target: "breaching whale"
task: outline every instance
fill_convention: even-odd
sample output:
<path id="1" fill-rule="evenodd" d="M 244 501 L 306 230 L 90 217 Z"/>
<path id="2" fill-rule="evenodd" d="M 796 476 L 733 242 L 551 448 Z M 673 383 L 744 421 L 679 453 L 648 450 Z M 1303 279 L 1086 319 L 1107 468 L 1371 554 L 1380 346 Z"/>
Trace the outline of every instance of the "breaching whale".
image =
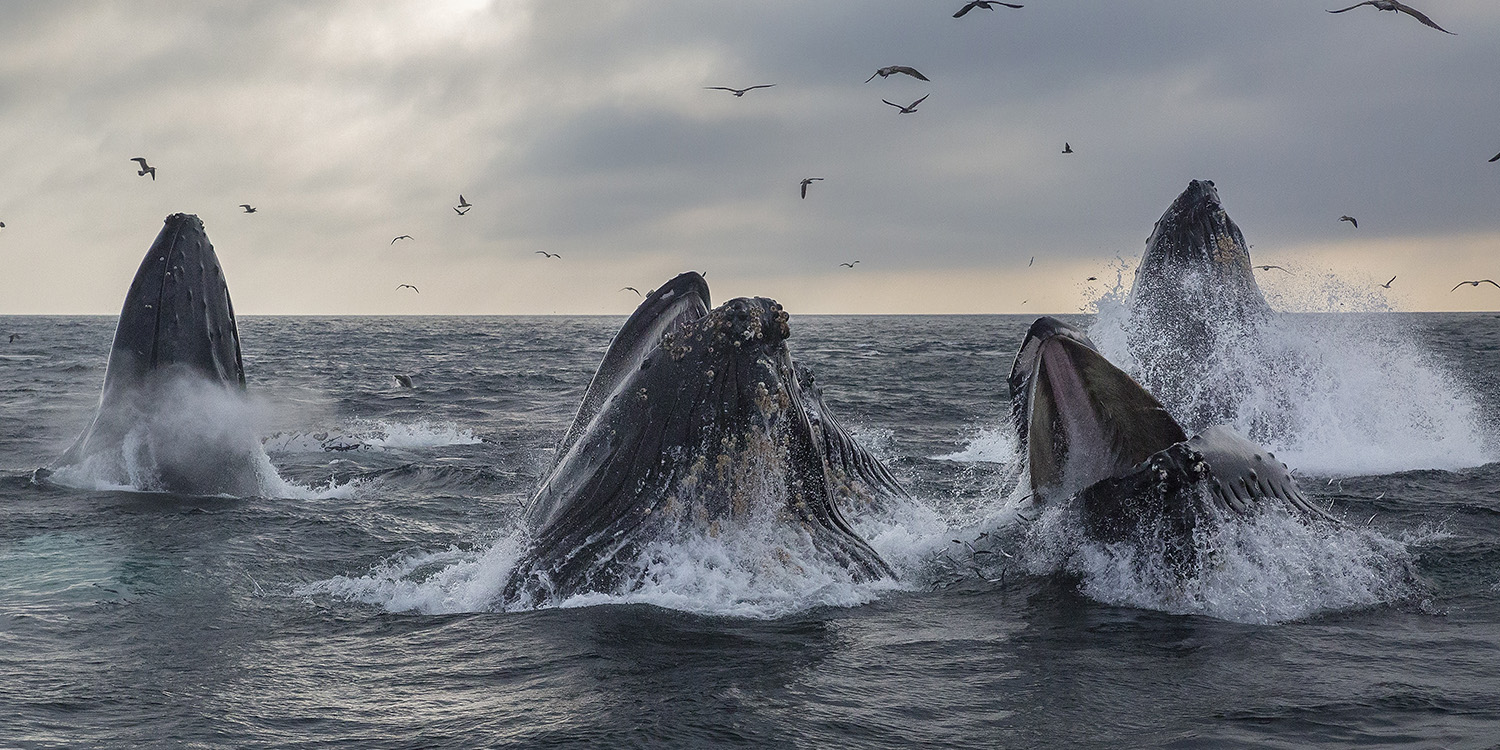
<path id="1" fill-rule="evenodd" d="M 1162 558 L 1178 569 L 1190 568 L 1195 560 L 1194 532 L 1198 527 L 1225 517 L 1247 516 L 1271 502 L 1306 517 L 1327 519 L 1327 515 L 1304 498 L 1285 464 L 1231 428 L 1216 424 L 1190 437 L 1161 403 L 1131 377 L 1105 359 L 1086 335 L 1062 321 L 1043 316 L 1032 325 L 1009 374 L 1013 420 L 1028 458 L 1033 495 L 1041 505 L 1076 499 L 1086 537 L 1105 543 L 1129 542 L 1145 550 L 1161 550 Z"/>
<path id="2" fill-rule="evenodd" d="M 1139 265 L 1127 302 L 1126 339 L 1142 383 L 1194 429 L 1230 419 L 1243 390 L 1233 371 L 1220 371 L 1224 350 L 1257 346 L 1255 331 L 1273 314 L 1254 277 L 1248 247 L 1240 230 L 1222 206 L 1213 182 L 1193 180 L 1157 221 Z"/>
<path id="3" fill-rule="evenodd" d="M 211 413 L 244 392 L 245 377 L 235 316 L 222 269 L 198 217 L 180 213 L 169 216 L 138 269 L 124 300 L 108 361 L 100 403 L 93 422 L 51 469 L 51 474 L 66 469 L 83 472 L 90 478 L 110 484 L 190 494 L 252 494 L 259 488 L 257 459 L 265 459 L 258 443 L 241 424 L 225 424 L 224 413 Z"/>
<path id="4" fill-rule="evenodd" d="M 644 551 L 652 544 L 723 534 L 758 523 L 782 530 L 861 581 L 894 576 L 886 562 L 851 528 L 839 505 L 879 502 L 880 497 L 905 494 L 888 472 L 837 423 L 813 386 L 810 372 L 793 363 L 785 342 L 790 334 L 787 314 L 777 302 L 763 298 L 737 298 L 711 310 L 709 290 L 702 276 L 688 271 L 650 293 L 616 335 L 584 396 L 576 417 L 559 446 L 556 462 L 527 507 L 531 544 L 513 570 L 501 597 L 508 603 L 536 603 L 586 592 L 628 592 L 645 573 Z M 786 565 L 785 555 L 752 565 Z"/>

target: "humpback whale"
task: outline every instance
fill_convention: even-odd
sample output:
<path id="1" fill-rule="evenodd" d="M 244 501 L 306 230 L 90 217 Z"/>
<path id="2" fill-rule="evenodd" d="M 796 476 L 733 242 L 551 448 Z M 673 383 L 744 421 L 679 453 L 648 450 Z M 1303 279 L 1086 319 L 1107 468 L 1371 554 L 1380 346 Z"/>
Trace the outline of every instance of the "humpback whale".
<path id="1" fill-rule="evenodd" d="M 838 424 L 821 399 L 810 372 L 794 363 L 785 342 L 791 333 L 786 312 L 773 299 L 740 297 L 711 310 L 709 289 L 701 274 L 687 271 L 650 293 L 617 333 L 583 397 L 576 416 L 559 445 L 554 466 L 529 503 L 530 545 L 513 570 L 502 595 L 504 602 L 526 604 L 583 593 L 628 591 L 645 575 L 645 550 L 652 544 L 720 534 L 758 523 L 784 530 L 818 556 L 842 566 L 854 581 L 894 577 L 891 568 L 850 526 L 840 505 L 858 509 L 904 493 L 891 475 Z M 756 566 L 782 564 L 772 559 L 750 563 Z"/>
<path id="2" fill-rule="evenodd" d="M 1240 230 L 1224 209 L 1212 181 L 1193 180 L 1155 224 L 1127 300 L 1128 319 L 1126 340 L 1143 384 L 1166 401 L 1169 407 L 1196 428 L 1231 419 L 1241 389 L 1235 381 L 1236 373 L 1214 372 L 1221 359 L 1216 353 L 1230 348 L 1255 346 L 1254 333 L 1273 314 L 1254 278 L 1247 245 Z"/>
<path id="3" fill-rule="evenodd" d="M 238 424 L 224 424 L 224 414 L 203 414 L 243 393 L 245 378 L 235 317 L 222 269 L 198 217 L 181 213 L 170 215 L 143 260 L 126 295 L 108 360 L 102 395 L 95 419 L 45 476 L 64 469 L 81 470 L 91 477 L 113 484 L 190 494 L 253 494 L 259 487 L 255 457 L 264 458 L 256 439 Z"/>
<path id="4" fill-rule="evenodd" d="M 1328 519 L 1326 514 L 1304 498 L 1285 464 L 1228 426 L 1213 425 L 1189 437 L 1182 427 L 1149 392 L 1102 356 L 1086 334 L 1059 320 L 1043 316 L 1032 325 L 1009 374 L 1013 420 L 1028 458 L 1032 491 L 1039 504 L 1076 500 L 1084 534 L 1102 543 L 1131 543 L 1144 550 L 1161 550 L 1163 559 L 1178 570 L 1191 569 L 1196 559 L 1195 529 L 1223 518 L 1249 515 L 1272 502 L 1308 518 Z"/>

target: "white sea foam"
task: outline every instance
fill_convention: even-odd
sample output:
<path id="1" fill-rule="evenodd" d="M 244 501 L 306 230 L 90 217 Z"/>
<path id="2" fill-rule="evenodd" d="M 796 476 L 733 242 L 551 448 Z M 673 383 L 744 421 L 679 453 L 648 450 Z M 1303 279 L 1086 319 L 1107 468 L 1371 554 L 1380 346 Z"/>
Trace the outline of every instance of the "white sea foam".
<path id="1" fill-rule="evenodd" d="M 353 450 L 423 449 L 456 445 L 480 444 L 483 440 L 470 429 L 449 423 L 424 421 L 408 422 L 355 419 L 335 430 L 308 432 L 278 432 L 264 439 L 266 451 L 273 453 L 300 453 Z"/>

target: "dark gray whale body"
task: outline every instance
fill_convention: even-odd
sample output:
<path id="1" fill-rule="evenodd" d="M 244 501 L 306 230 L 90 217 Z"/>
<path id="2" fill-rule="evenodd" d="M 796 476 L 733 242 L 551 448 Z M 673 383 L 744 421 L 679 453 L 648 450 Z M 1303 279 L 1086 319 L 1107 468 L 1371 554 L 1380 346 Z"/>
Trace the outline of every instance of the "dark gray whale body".
<path id="1" fill-rule="evenodd" d="M 1076 498 L 1085 535 L 1103 543 L 1129 542 L 1145 550 L 1160 550 L 1165 561 L 1179 569 L 1190 569 L 1195 560 L 1194 530 L 1225 517 L 1246 516 L 1271 502 L 1309 518 L 1327 518 L 1326 514 L 1303 498 L 1285 464 L 1227 426 L 1212 426 L 1189 438 L 1180 425 L 1150 393 L 1103 357 L 1084 333 L 1056 319 L 1044 317 L 1034 322 L 1015 360 L 1010 377 L 1013 418 L 1029 460 L 1033 493 L 1039 503 L 1054 503 Z"/>
<path id="2" fill-rule="evenodd" d="M 1255 331 L 1273 314 L 1255 279 L 1246 242 L 1240 230 L 1222 206 L 1213 182 L 1193 180 L 1157 221 L 1137 271 L 1128 301 L 1127 343 L 1138 365 L 1140 381 L 1194 428 L 1230 420 L 1244 388 L 1236 380 L 1237 372 L 1224 371 L 1222 351 L 1257 346 Z"/>
<path id="3" fill-rule="evenodd" d="M 501 598 L 507 603 L 535 603 L 581 593 L 630 591 L 644 573 L 642 554 L 647 545 L 698 536 L 714 536 L 755 521 L 794 531 L 823 557 L 843 566 L 854 580 L 871 580 L 894 575 L 877 553 L 850 528 L 839 503 L 903 492 L 879 463 L 847 436 L 812 388 L 811 375 L 794 364 L 784 342 L 790 334 L 787 314 L 773 300 L 738 298 L 710 311 L 708 286 L 699 273 L 684 273 L 649 294 L 616 336 L 584 396 L 576 418 L 560 446 L 554 467 L 528 506 L 532 543 L 513 571 Z"/>
<path id="4" fill-rule="evenodd" d="M 137 271 L 122 308 L 108 362 L 101 401 L 95 419 L 53 468 L 83 467 L 99 480 L 146 489 L 198 494 L 255 492 L 257 482 L 254 467 L 241 453 L 258 451 L 258 444 L 246 445 L 238 436 L 225 440 L 224 425 L 202 424 L 216 418 L 192 412 L 219 393 L 244 391 L 245 379 L 234 312 L 220 264 L 198 217 L 186 214 L 169 215 Z"/>

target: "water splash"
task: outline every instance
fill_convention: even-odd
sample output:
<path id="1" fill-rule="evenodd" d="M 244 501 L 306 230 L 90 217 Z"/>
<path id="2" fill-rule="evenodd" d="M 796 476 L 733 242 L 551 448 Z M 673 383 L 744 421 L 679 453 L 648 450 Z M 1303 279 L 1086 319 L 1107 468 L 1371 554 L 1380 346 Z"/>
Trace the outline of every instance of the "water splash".
<path id="1" fill-rule="evenodd" d="M 1128 309 L 1124 292 L 1118 286 L 1095 302 L 1098 314 L 1088 333 L 1111 361 L 1141 381 L 1192 431 L 1208 425 L 1191 425 L 1193 414 L 1212 413 L 1275 452 L 1283 461 L 1307 474 L 1331 476 L 1387 473 L 1416 469 L 1462 469 L 1493 462 L 1500 456 L 1472 389 L 1457 378 L 1435 353 L 1421 347 L 1423 333 L 1412 320 L 1384 314 L 1277 314 L 1255 326 L 1236 322 L 1203 364 L 1205 377 L 1177 385 L 1151 368 L 1174 367 L 1173 352 L 1133 351 L 1127 341 Z M 1268 296 L 1284 307 L 1307 310 L 1388 310 L 1386 297 L 1361 285 L 1349 285 L 1333 275 L 1306 273 L 1307 278 Z"/>
<path id="2" fill-rule="evenodd" d="M 1410 597 L 1417 592 L 1413 572 L 1416 560 L 1406 544 L 1367 527 L 1341 523 L 1313 522 L 1272 506 L 1248 518 L 1221 518 L 1199 527 L 1193 541 L 1198 553 L 1196 563 L 1186 571 L 1173 568 L 1160 554 L 1165 545 L 1103 544 L 1081 538 L 1075 509 L 1064 504 L 1049 508 L 1029 527 L 1020 559 L 1027 570 L 1037 575 L 1065 572 L 1079 577 L 1081 593 L 1100 602 L 1182 614 L 1195 614 L 1241 623 L 1270 624 L 1305 618 L 1321 612 L 1369 607 Z"/>

